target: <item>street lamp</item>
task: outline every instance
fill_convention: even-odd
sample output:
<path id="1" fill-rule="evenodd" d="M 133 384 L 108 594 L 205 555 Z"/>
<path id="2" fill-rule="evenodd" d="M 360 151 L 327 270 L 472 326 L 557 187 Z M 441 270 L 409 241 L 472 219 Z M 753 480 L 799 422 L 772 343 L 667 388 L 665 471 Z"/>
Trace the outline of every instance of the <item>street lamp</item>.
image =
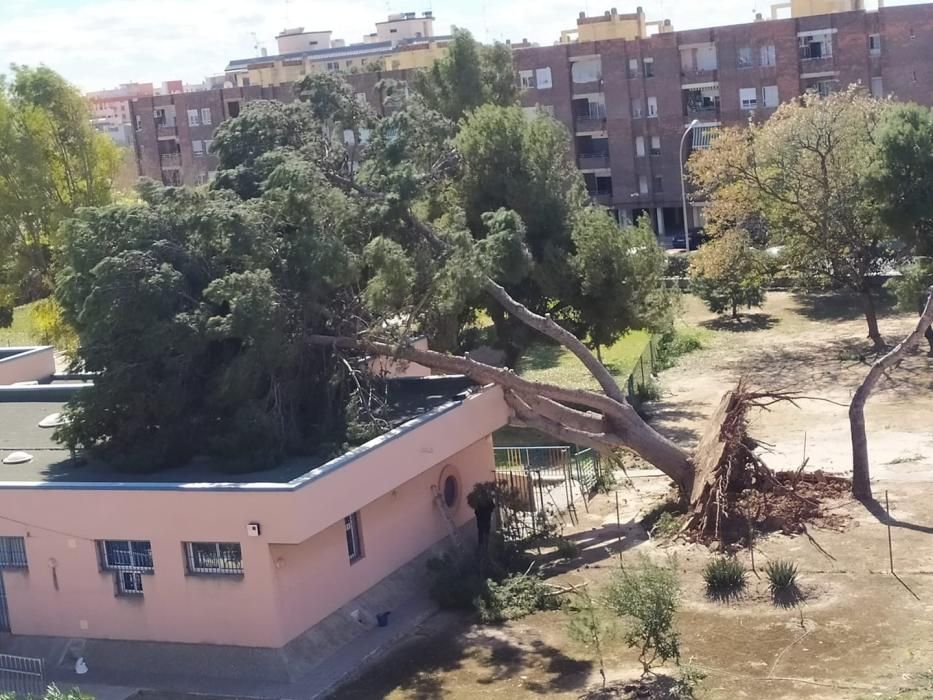
<path id="1" fill-rule="evenodd" d="M 687 136 L 699 123 L 699 119 L 694 119 L 686 128 L 681 138 L 679 154 L 682 197 L 683 217 L 683 221 L 685 232 L 685 243 L 686 253 L 690 252 L 689 232 L 687 203 L 685 191 L 684 162 L 683 153 L 685 140 Z"/>

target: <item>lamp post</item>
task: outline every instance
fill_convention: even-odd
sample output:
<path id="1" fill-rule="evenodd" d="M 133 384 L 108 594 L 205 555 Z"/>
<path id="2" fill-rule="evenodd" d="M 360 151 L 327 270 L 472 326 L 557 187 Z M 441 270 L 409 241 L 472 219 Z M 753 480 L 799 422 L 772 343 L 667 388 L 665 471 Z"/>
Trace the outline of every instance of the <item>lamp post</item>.
<path id="1" fill-rule="evenodd" d="M 681 139 L 679 152 L 681 185 L 682 195 L 683 221 L 685 232 L 685 248 L 687 253 L 690 253 L 689 230 L 687 204 L 685 190 L 684 163 L 683 153 L 684 149 L 684 144 L 687 136 L 699 123 L 699 119 L 694 119 L 685 129 Z"/>

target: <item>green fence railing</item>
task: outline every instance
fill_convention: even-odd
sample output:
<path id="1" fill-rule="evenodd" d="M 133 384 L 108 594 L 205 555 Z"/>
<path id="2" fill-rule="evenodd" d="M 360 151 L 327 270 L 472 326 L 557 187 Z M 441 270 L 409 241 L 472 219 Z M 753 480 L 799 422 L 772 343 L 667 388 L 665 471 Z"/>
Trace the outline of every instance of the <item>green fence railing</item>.
<path id="1" fill-rule="evenodd" d="M 650 340 L 636 362 L 626 381 L 626 390 L 630 399 L 637 398 L 639 386 L 648 386 L 658 366 L 658 353 L 660 341 L 660 335 L 652 335 Z"/>

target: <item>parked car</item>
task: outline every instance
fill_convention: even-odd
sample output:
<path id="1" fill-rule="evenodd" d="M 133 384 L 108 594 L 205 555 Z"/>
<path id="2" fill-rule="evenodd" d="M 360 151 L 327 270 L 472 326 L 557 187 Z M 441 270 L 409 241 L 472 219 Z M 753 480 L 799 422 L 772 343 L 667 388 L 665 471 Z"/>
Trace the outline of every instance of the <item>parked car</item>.
<path id="1" fill-rule="evenodd" d="M 700 228 L 696 229 L 690 229 L 689 234 L 690 250 L 695 250 L 706 242 L 708 239 L 703 229 Z M 682 232 L 674 234 L 672 238 L 672 247 L 676 249 L 682 249 L 686 248 L 685 234 Z"/>

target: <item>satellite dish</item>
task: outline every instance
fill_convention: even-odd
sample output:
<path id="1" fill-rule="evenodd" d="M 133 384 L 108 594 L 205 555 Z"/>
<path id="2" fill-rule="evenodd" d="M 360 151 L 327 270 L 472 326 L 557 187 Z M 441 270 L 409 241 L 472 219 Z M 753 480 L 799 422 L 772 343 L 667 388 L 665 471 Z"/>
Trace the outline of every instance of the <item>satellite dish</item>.
<path id="1" fill-rule="evenodd" d="M 3 464 L 13 465 L 26 463 L 32 460 L 33 458 L 31 454 L 21 451 L 16 451 L 9 454 L 2 460 Z"/>
<path id="2" fill-rule="evenodd" d="M 56 412 L 49 415 L 42 419 L 38 424 L 39 427 L 44 428 L 52 428 L 62 426 L 67 422 L 64 417 L 60 412 Z"/>
<path id="3" fill-rule="evenodd" d="M 75 670 L 76 674 L 81 675 L 85 675 L 88 671 L 88 667 L 83 657 L 79 657 L 75 664 Z"/>

